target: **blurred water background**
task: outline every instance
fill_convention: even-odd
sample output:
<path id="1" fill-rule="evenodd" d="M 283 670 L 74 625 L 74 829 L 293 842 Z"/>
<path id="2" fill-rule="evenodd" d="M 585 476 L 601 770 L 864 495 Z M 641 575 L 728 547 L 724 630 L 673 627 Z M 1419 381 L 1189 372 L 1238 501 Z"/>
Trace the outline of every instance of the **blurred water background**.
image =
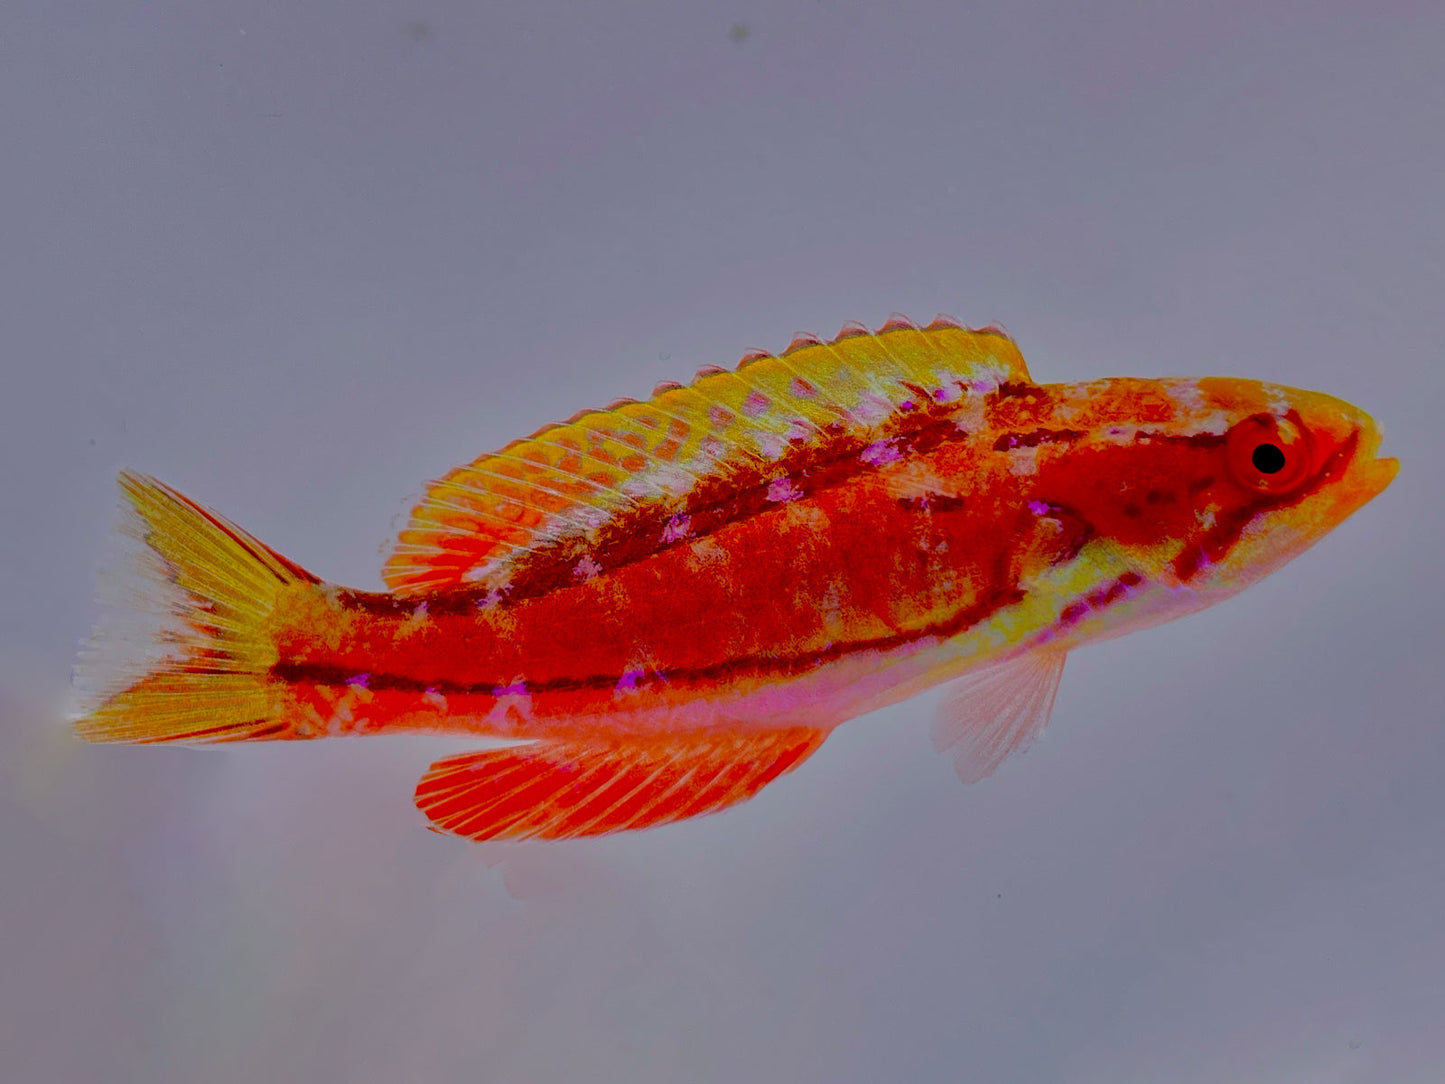
<path id="1" fill-rule="evenodd" d="M 0 18 L 0 598 L 0 1077 L 9 1082 L 546 1081 L 1421 1082 L 1445 1080 L 1445 731 L 1440 703 L 1445 253 L 1445 13 L 1438 4 L 659 2 L 12 3 Z M 1007 325 L 1043 382 L 1116 375 L 1243 375 L 1316 388 L 1357 402 L 1380 420 L 1403 468 L 1392 488 L 1313 551 L 1229 605 L 1074 655 L 1046 739 L 983 784 L 965 789 L 928 743 L 929 697 L 850 723 L 803 769 L 736 811 L 651 833 L 498 854 L 424 831 L 409 798 L 417 775 L 456 742 L 358 740 L 216 751 L 83 747 L 66 729 L 69 666 L 90 622 L 122 465 L 157 474 L 328 579 L 375 588 L 384 547 L 426 478 L 571 412 L 856 319 L 877 326 L 893 311 Z"/>

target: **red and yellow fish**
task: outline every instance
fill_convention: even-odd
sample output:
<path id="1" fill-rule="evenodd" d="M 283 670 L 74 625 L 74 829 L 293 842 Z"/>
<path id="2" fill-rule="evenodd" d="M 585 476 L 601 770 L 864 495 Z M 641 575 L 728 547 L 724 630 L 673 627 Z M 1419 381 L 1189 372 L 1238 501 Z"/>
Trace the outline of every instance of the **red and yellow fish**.
<path id="1" fill-rule="evenodd" d="M 90 741 L 206 743 L 418 731 L 527 740 L 442 759 L 419 781 L 414 800 L 437 828 L 475 840 L 593 836 L 685 819 L 740 803 L 811 755 L 839 723 L 950 680 L 956 682 L 933 736 L 966 780 L 984 777 L 1045 724 L 1069 649 L 1183 615 L 1229 597 L 1303 551 L 1389 484 L 1398 463 L 1377 457 L 1379 430 L 1362 410 L 1322 394 L 1240 379 L 1107 379 L 1068 385 L 1034 384 L 1014 343 L 998 329 L 969 330 L 941 318 L 923 329 L 895 316 L 876 333 L 851 325 L 830 343 L 801 337 L 780 355 L 749 354 L 735 370 L 704 369 L 691 385 L 661 384 L 651 398 L 584 412 L 453 471 L 430 487 L 383 569 L 389 592 L 356 591 L 325 582 L 155 479 L 123 472 L 131 532 L 149 548 L 146 574 L 162 624 L 148 638 L 98 632 L 80 672 L 96 699 L 75 726 Z"/>

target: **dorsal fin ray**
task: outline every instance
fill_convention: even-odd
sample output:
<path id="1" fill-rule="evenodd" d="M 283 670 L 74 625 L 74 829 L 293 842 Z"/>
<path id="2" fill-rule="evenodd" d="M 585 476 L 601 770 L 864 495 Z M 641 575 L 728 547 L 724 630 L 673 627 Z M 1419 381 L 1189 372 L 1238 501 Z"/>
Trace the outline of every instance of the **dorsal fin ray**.
<path id="1" fill-rule="evenodd" d="M 451 471 L 427 489 L 382 571 L 389 588 L 406 595 L 461 588 L 506 590 L 519 559 L 553 549 L 574 556 L 585 553 L 595 532 L 624 515 L 652 515 L 661 531 L 702 488 L 724 486 L 733 473 L 766 471 L 799 447 L 841 438 L 855 441 L 903 424 L 925 394 L 932 407 L 1030 378 L 1021 355 L 1008 335 L 994 328 L 970 330 L 942 318 L 922 329 L 894 316 L 878 333 L 851 324 L 831 343 L 800 336 L 779 356 L 750 353 L 736 370 L 704 370 L 690 386 L 665 385 L 647 402 L 620 401 L 609 409 L 583 413 Z"/>

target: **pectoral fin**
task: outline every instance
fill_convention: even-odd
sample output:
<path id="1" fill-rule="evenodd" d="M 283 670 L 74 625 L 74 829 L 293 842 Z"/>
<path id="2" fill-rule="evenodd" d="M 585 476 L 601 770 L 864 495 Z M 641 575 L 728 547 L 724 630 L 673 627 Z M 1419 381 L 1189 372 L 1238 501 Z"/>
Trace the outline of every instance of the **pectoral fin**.
<path id="1" fill-rule="evenodd" d="M 958 778 L 967 783 L 976 782 L 992 774 L 1009 754 L 1026 749 L 1049 720 L 1067 656 L 1063 650 L 1038 649 L 1008 662 L 958 678 L 946 689 L 945 700 L 931 731 L 935 749 L 952 755 Z"/>
<path id="2" fill-rule="evenodd" d="M 575 838 L 649 827 L 715 812 L 749 799 L 778 776 L 796 767 L 820 746 L 826 733 L 808 727 L 773 731 L 671 735 L 628 742 L 549 741 L 464 754 L 436 762 L 417 785 L 414 801 L 438 829 L 474 840 Z"/>

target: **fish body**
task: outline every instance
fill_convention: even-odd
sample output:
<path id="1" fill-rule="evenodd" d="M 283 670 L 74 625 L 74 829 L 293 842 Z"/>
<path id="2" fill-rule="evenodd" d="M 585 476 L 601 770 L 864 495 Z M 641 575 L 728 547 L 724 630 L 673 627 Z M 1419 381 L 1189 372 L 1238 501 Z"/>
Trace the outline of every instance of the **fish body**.
<path id="1" fill-rule="evenodd" d="M 875 334 L 855 326 L 831 343 L 799 339 L 782 356 L 750 355 L 736 371 L 705 370 L 692 386 L 661 385 L 651 400 L 585 413 L 454 471 L 430 487 L 383 571 L 390 591 L 365 593 L 325 583 L 156 481 L 123 474 L 137 533 L 163 562 L 151 578 L 171 599 L 170 655 L 121 670 L 77 726 L 91 740 L 198 742 L 416 731 L 527 739 L 531 744 L 464 754 L 434 765 L 415 796 L 436 827 L 474 839 L 587 836 L 681 819 L 736 804 L 806 758 L 839 723 L 947 681 L 954 685 L 934 735 L 965 779 L 982 778 L 1046 722 L 1068 650 L 1194 611 L 1234 594 L 1306 548 L 1387 485 L 1397 465 L 1376 455 L 1380 434 L 1364 412 L 1323 394 L 1228 377 L 1034 384 L 1015 345 L 1002 332 L 892 320 Z M 96 657 L 118 654 L 103 638 Z"/>

